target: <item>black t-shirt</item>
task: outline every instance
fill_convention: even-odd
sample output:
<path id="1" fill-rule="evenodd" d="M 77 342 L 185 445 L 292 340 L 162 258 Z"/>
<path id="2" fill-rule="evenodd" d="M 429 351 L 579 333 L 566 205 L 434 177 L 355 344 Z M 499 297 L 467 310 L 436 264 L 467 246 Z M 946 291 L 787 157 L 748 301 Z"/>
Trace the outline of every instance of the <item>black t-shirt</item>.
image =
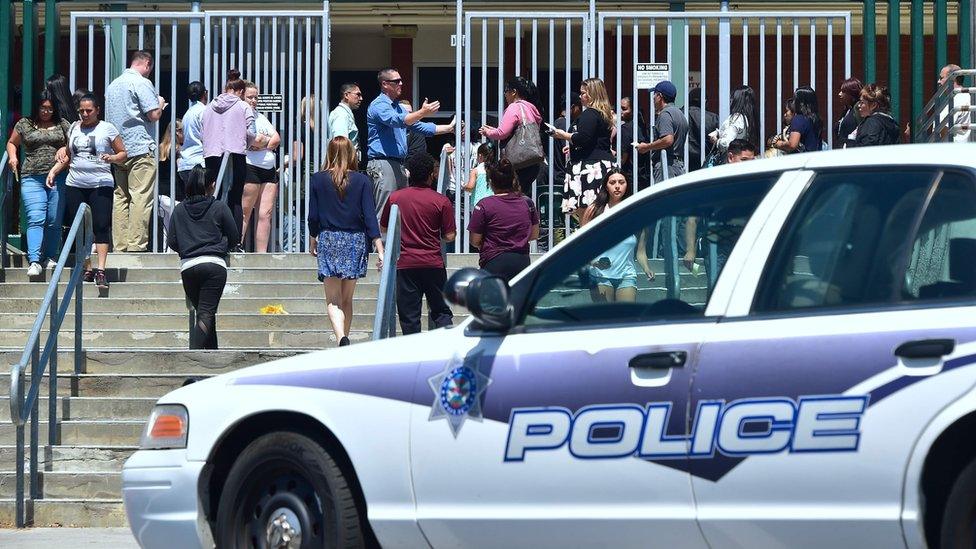
<path id="1" fill-rule="evenodd" d="M 574 136 L 570 143 L 570 161 L 575 162 L 594 160 L 606 160 L 613 161 L 614 158 L 610 151 L 611 145 L 611 130 L 610 126 L 599 112 L 591 108 L 587 108 L 579 116 L 572 132 Z"/>

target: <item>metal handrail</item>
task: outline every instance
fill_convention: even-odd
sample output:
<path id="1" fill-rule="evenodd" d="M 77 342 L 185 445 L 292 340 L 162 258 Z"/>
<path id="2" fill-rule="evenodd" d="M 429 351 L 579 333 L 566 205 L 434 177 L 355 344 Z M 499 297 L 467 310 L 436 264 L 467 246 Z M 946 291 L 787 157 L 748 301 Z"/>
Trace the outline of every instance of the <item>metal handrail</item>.
<path id="1" fill-rule="evenodd" d="M 74 263 L 65 292 L 66 298 L 63 303 L 58 303 L 58 286 L 71 251 L 69 246 L 63 247 L 19 363 L 11 366 L 10 385 L 10 414 L 12 423 L 16 426 L 16 527 L 24 527 L 26 523 L 24 492 L 24 468 L 25 454 L 24 427 L 30 419 L 30 496 L 33 501 L 42 497 L 38 475 L 38 437 L 39 423 L 38 402 L 42 379 L 49 363 L 48 428 L 48 444 L 52 446 L 58 443 L 57 382 L 57 360 L 59 331 L 73 296 L 74 300 L 74 374 L 81 375 L 82 365 L 83 265 L 90 254 L 94 238 L 91 210 L 83 203 L 76 214 L 65 242 L 74 242 Z M 40 347 L 40 332 L 50 311 L 50 327 L 42 353 Z M 24 387 L 28 362 L 30 366 L 30 386 L 25 396 Z"/>
<path id="2" fill-rule="evenodd" d="M 8 197 L 12 194 L 11 172 L 8 165 L 8 153 L 4 150 L 0 163 L 0 272 L 8 266 L 8 254 L 7 250 L 8 234 L 6 226 L 8 221 L 6 213 Z"/>
<path id="3" fill-rule="evenodd" d="M 449 154 L 446 149 L 441 149 L 437 182 L 437 189 L 438 194 L 447 194 L 450 171 L 448 167 L 449 161 Z"/>
<path id="4" fill-rule="evenodd" d="M 970 112 L 965 109 L 954 107 L 954 97 L 959 93 L 976 94 L 976 88 L 970 87 L 955 88 L 955 81 L 957 77 L 976 76 L 976 69 L 961 69 L 950 73 L 944 83 L 939 85 L 936 92 L 924 107 L 915 122 L 916 142 L 938 142 L 942 137 L 944 129 L 947 137 L 960 132 L 965 131 L 970 128 L 960 128 L 956 126 L 970 126 L 966 124 L 959 125 L 953 124 L 956 114 L 960 112 Z M 942 118 L 942 113 L 946 108 L 950 109 L 946 116 Z"/>
<path id="5" fill-rule="evenodd" d="M 222 156 L 221 163 L 218 172 L 213 196 L 218 199 L 224 199 L 221 196 L 221 190 L 223 189 L 229 192 L 229 187 L 225 187 L 223 184 L 230 153 L 224 152 Z"/>
<path id="6" fill-rule="evenodd" d="M 377 297 L 376 314 L 375 312 L 372 340 L 378 340 L 396 336 L 395 311 L 396 265 L 400 252 L 401 223 L 398 205 L 392 204 L 390 210 L 382 269 Z"/>

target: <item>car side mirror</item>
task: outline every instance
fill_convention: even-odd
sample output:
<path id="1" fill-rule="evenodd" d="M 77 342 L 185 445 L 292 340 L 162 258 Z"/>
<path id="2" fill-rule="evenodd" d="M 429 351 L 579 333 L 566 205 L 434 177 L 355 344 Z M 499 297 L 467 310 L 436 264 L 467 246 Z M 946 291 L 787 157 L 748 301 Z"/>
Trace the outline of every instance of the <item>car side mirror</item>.
<path id="1" fill-rule="evenodd" d="M 509 300 L 509 288 L 504 279 L 476 268 L 464 268 L 453 274 L 447 282 L 444 291 L 446 299 L 453 304 L 462 306 L 468 309 L 473 316 L 486 327 L 499 330 L 505 330 L 512 326 L 512 310 Z"/>

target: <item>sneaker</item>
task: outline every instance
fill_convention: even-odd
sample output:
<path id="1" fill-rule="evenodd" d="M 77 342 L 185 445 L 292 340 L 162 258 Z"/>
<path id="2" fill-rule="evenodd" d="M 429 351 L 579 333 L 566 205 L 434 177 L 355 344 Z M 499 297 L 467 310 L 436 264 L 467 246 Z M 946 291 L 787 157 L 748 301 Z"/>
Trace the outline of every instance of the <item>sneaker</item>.
<path id="1" fill-rule="evenodd" d="M 57 260 L 48 258 L 50 259 L 45 260 L 43 264 L 44 268 L 49 270 L 53 270 L 56 268 L 57 264 Z"/>
<path id="2" fill-rule="evenodd" d="M 90 270 L 85 270 L 83 274 L 83 281 L 89 283 L 94 282 L 94 271 Z"/>
<path id="3" fill-rule="evenodd" d="M 104 270 L 99 269 L 94 271 L 94 281 L 97 287 L 101 289 L 107 289 L 109 286 L 106 275 Z"/>
<path id="4" fill-rule="evenodd" d="M 36 277 L 40 275 L 43 271 L 42 265 L 38 262 L 31 262 L 27 270 L 27 277 Z"/>
<path id="5" fill-rule="evenodd" d="M 350 345 L 350 341 L 348 337 L 344 336 L 340 339 L 339 343 L 339 347 L 346 346 Z"/>

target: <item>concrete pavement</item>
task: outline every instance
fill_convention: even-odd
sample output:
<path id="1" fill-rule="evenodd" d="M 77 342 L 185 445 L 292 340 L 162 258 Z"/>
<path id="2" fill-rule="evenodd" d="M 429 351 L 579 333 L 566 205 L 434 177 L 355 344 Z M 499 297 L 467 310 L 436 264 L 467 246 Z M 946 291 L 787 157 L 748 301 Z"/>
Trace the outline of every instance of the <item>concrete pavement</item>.
<path id="1" fill-rule="evenodd" d="M 88 548 L 137 549 L 139 547 L 128 528 L 36 528 L 23 530 L 7 529 L 0 529 L 0 547 L 20 549 L 49 549 L 53 546 L 77 548 Z"/>

